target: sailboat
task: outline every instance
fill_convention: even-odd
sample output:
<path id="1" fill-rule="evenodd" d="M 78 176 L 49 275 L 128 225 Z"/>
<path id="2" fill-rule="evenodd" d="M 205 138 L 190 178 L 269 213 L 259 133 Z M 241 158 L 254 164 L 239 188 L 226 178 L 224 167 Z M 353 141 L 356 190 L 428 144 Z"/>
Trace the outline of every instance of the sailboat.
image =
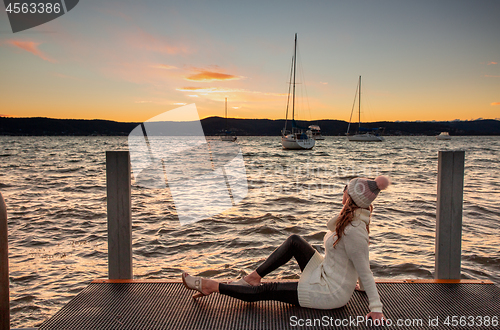
<path id="1" fill-rule="evenodd" d="M 311 131 L 305 128 L 299 127 L 296 123 L 294 118 L 295 102 L 296 73 L 296 64 L 297 42 L 297 34 L 295 34 L 295 38 L 294 55 L 292 59 L 292 64 L 290 76 L 291 80 L 293 75 L 293 81 L 290 86 L 293 86 L 292 107 L 292 121 L 291 119 L 292 131 L 287 131 L 288 111 L 290 95 L 290 87 L 289 89 L 286 114 L 285 126 L 281 133 L 282 133 L 282 137 L 281 141 L 284 149 L 301 150 L 306 150 L 311 149 L 315 146 L 315 141 L 312 137 Z"/>
<path id="2" fill-rule="evenodd" d="M 227 98 L 225 98 L 225 115 L 226 129 L 225 127 L 224 135 L 221 135 L 221 140 L 224 141 L 228 141 L 232 142 L 236 141 L 237 137 L 236 136 L 233 132 L 228 131 L 227 111 Z"/>
<path id="3" fill-rule="evenodd" d="M 351 124 L 352 114 L 354 110 L 354 104 L 351 112 L 351 116 L 346 134 L 349 141 L 366 142 L 380 142 L 385 141 L 383 137 L 379 135 L 378 131 L 384 128 L 369 128 L 361 127 L 360 113 L 361 103 L 361 76 L 359 76 L 358 91 L 359 92 L 358 97 L 358 124 L 359 122 L 358 130 L 356 134 L 349 134 L 350 126 Z"/>

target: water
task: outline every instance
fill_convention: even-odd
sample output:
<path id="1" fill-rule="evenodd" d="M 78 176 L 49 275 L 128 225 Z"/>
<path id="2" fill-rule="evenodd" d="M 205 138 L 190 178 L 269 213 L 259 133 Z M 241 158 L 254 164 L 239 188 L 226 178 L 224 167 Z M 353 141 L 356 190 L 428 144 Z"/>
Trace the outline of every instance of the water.
<path id="1" fill-rule="evenodd" d="M 278 137 L 241 137 L 237 139 L 243 151 L 248 181 L 248 195 L 241 203 L 224 213 L 191 225 L 180 226 L 169 190 L 132 187 L 134 276 L 139 279 L 179 280 L 182 270 L 217 278 L 234 278 L 252 271 L 290 234 L 300 234 L 323 254 L 322 239 L 326 231 L 326 222 L 340 210 L 342 189 L 349 179 L 359 175 L 371 177 L 381 174 L 390 176 L 394 183 L 377 198 L 370 231 L 371 267 L 376 278 L 433 278 L 437 165 L 438 149 L 461 149 L 466 151 L 462 248 L 462 273 L 464 278 L 491 280 L 500 286 L 500 253 L 498 245 L 500 206 L 500 137 L 455 137 L 450 141 L 436 141 L 434 137 L 388 137 L 385 143 L 348 143 L 344 137 L 328 137 L 311 151 L 283 151 Z M 0 188 L 8 205 L 12 327 L 36 326 L 52 315 L 94 279 L 107 277 L 107 241 L 105 183 L 105 151 L 127 149 L 126 137 L 0 137 Z M 299 267 L 291 263 L 270 274 L 270 278 L 298 279 Z"/>

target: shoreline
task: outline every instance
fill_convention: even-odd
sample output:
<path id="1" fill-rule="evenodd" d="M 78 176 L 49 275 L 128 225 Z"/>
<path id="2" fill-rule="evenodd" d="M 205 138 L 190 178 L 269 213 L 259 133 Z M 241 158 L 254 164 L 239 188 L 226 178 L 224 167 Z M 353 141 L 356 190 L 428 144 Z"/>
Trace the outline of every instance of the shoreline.
<path id="1" fill-rule="evenodd" d="M 0 136 L 126 136 L 141 123 L 125 123 L 103 120 L 64 119 L 38 118 L 20 118 L 0 117 Z M 486 120 L 437 122 L 382 122 L 362 123 L 364 127 L 370 128 L 381 127 L 385 128 L 384 136 L 436 136 L 443 132 L 448 132 L 452 136 L 500 136 L 500 120 L 488 119 Z M 228 129 L 238 136 L 280 136 L 281 131 L 285 124 L 285 120 L 254 119 L 240 119 L 228 118 Z M 298 125 L 305 127 L 312 125 L 320 125 L 322 136 L 345 136 L 349 123 L 344 121 L 336 120 L 319 120 L 317 121 L 297 121 Z M 184 136 L 188 132 L 193 132 L 194 125 L 200 125 L 196 122 L 161 122 L 147 123 L 156 130 L 161 129 L 161 125 L 168 127 L 168 136 Z M 211 117 L 200 120 L 205 136 L 216 136 L 224 134 L 225 119 L 221 117 Z M 353 132 L 358 123 L 351 124 Z"/>

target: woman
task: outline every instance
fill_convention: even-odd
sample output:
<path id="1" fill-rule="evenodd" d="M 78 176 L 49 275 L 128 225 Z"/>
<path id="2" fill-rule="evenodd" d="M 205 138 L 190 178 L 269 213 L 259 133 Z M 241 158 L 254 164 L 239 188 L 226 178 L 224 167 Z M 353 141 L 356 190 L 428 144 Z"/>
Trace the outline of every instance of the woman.
<path id="1" fill-rule="evenodd" d="M 362 178 L 352 179 L 344 189 L 342 204 L 344 205 L 339 215 L 331 219 L 327 224 L 328 230 L 324 238 L 325 250 L 325 258 L 321 255 L 299 235 L 292 235 L 269 256 L 267 260 L 254 271 L 237 282 L 226 284 L 209 279 L 204 279 L 183 273 L 182 277 L 184 285 L 189 289 L 200 291 L 192 297 L 196 298 L 216 292 L 246 301 L 276 300 L 308 308 L 327 309 L 339 308 L 347 304 L 355 289 L 366 291 L 369 301 L 370 312 L 365 317 L 383 322 L 382 306 L 369 263 L 368 238 L 370 218 L 373 208 L 371 204 L 381 190 L 386 189 L 390 182 L 386 176 L 380 176 L 373 180 Z M 294 256 L 302 272 L 299 282 L 269 283 L 260 284 L 262 278 L 290 260 Z"/>

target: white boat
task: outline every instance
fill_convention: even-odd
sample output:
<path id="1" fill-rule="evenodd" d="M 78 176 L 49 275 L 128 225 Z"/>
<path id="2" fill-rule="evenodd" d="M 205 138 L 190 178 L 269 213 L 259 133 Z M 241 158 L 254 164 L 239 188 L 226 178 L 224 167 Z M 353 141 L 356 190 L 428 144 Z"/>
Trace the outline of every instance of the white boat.
<path id="1" fill-rule="evenodd" d="M 236 141 L 237 137 L 235 134 L 235 133 L 228 131 L 227 112 L 227 98 L 225 98 L 225 110 L 226 128 L 224 132 L 224 135 L 221 135 L 220 137 L 222 141 L 228 141 L 232 142 Z"/>
<path id="2" fill-rule="evenodd" d="M 285 127 L 282 131 L 282 137 L 281 141 L 284 149 L 301 150 L 305 150 L 312 149 L 315 144 L 315 139 L 313 139 L 312 134 L 310 129 L 303 128 L 298 126 L 295 121 L 294 117 L 295 103 L 296 69 L 297 40 L 297 34 L 295 34 L 295 38 L 294 55 L 292 59 L 292 64 L 290 77 L 292 82 L 292 73 L 293 75 L 293 81 L 290 86 L 289 89 L 286 113 Z M 292 119 L 291 123 L 292 127 L 291 131 L 287 130 L 288 113 L 290 97 L 290 89 L 293 85 L 292 108 Z"/>
<path id="3" fill-rule="evenodd" d="M 436 139 L 439 140 L 451 140 L 451 137 L 448 132 L 441 132 L 437 137 L 436 135 Z"/>
<path id="4" fill-rule="evenodd" d="M 360 113 L 361 103 L 361 76 L 359 76 L 359 80 L 357 93 L 358 97 L 358 124 L 359 122 L 358 131 L 354 134 L 349 133 L 354 106 L 355 102 L 354 102 L 352 111 L 351 112 L 351 116 L 346 134 L 349 141 L 364 142 L 380 142 L 385 141 L 383 137 L 379 135 L 379 131 L 384 129 L 382 128 L 369 128 L 361 127 Z"/>
<path id="5" fill-rule="evenodd" d="M 325 138 L 321 135 L 321 131 L 319 126 L 317 125 L 311 125 L 307 128 L 311 131 L 311 135 L 314 140 L 325 140 Z"/>
<path id="6" fill-rule="evenodd" d="M 315 144 L 315 140 L 306 134 L 304 133 L 292 133 L 294 134 L 290 134 L 282 136 L 282 145 L 284 149 L 296 150 L 311 149 L 313 148 Z"/>
<path id="7" fill-rule="evenodd" d="M 352 135 L 348 135 L 348 139 L 349 141 L 360 142 L 380 142 L 384 141 L 384 138 L 380 136 L 369 133 L 364 133 L 360 134 L 359 133 Z"/>

